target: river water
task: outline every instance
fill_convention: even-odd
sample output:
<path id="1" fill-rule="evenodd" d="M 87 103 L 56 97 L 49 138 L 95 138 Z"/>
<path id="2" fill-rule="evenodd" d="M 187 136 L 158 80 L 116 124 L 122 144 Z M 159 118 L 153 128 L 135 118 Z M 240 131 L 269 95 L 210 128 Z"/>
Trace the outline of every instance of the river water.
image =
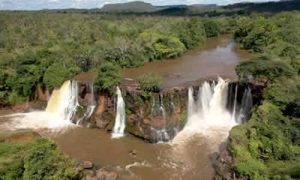
<path id="1" fill-rule="evenodd" d="M 215 158 L 215 153 L 219 151 L 221 143 L 225 141 L 228 131 L 209 136 L 205 136 L 198 134 L 188 137 L 180 142 L 175 143 L 157 144 L 151 144 L 132 136 L 128 135 L 119 139 L 112 139 L 111 134 L 102 130 L 85 128 L 74 125 L 62 131 L 48 132 L 46 129 L 36 130 L 44 135 L 49 137 L 56 141 L 61 150 L 75 159 L 91 161 L 97 165 L 117 172 L 119 175 L 119 179 L 140 180 L 151 180 L 155 179 L 164 180 L 186 180 L 213 179 L 214 171 L 212 166 L 212 162 Z M 235 79 L 236 75 L 234 69 L 241 59 L 246 59 L 250 55 L 245 51 L 239 50 L 231 39 L 227 37 L 210 38 L 203 47 L 191 51 L 179 58 L 162 61 L 151 62 L 142 67 L 123 70 L 123 78 L 135 78 L 142 74 L 152 72 L 162 75 L 164 79 L 163 87 L 169 87 L 176 86 L 191 81 L 219 76 Z M 9 117 L 0 118 L 0 123 L 9 121 Z M 0 111 L 2 115 L 10 112 Z M 4 133 L 4 128 L 0 130 Z"/>
<path id="2" fill-rule="evenodd" d="M 250 53 L 244 50 L 239 49 L 232 39 L 227 36 L 221 36 L 219 37 L 211 38 L 207 40 L 205 44 L 201 47 L 195 49 L 188 52 L 182 56 L 176 59 L 171 59 L 160 61 L 155 61 L 147 63 L 143 66 L 135 68 L 126 69 L 122 72 L 123 78 L 129 78 L 134 79 L 143 74 L 152 73 L 160 75 L 163 77 L 164 81 L 162 85 L 162 88 L 172 87 L 184 84 L 188 82 L 195 81 L 200 79 L 205 80 L 210 78 L 214 78 L 214 79 L 218 76 L 225 78 L 233 79 L 237 78 L 235 71 L 235 67 L 240 61 L 251 57 Z"/>

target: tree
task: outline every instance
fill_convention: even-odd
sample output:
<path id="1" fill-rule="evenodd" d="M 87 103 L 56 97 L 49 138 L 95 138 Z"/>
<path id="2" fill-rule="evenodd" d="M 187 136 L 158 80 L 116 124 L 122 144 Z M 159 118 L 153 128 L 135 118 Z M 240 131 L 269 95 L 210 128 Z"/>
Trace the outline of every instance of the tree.
<path id="1" fill-rule="evenodd" d="M 220 29 L 219 25 L 215 20 L 207 19 L 204 21 L 204 25 L 206 36 L 209 37 L 213 37 L 218 36 L 221 30 Z"/>
<path id="2" fill-rule="evenodd" d="M 255 19 L 245 18 L 240 18 L 238 21 L 238 27 L 234 34 L 235 39 L 240 43 L 241 43 L 242 48 L 249 49 L 251 49 L 256 52 L 263 52 L 266 47 L 271 44 L 276 40 L 275 38 L 276 26 L 271 22 L 262 17 L 259 17 Z"/>
<path id="3" fill-rule="evenodd" d="M 60 87 L 63 83 L 65 81 L 73 78 L 74 75 L 78 72 L 79 72 L 79 69 L 74 66 L 65 66 L 64 68 L 64 65 L 60 63 L 54 63 L 47 69 L 44 75 L 43 81 L 48 88 L 53 88 Z"/>
<path id="4" fill-rule="evenodd" d="M 187 49 L 195 48 L 204 42 L 206 38 L 205 29 L 200 19 L 196 18 L 192 18 L 192 19 L 186 21 L 178 24 L 177 29 L 179 36 L 180 41 L 184 44 Z"/>
<path id="5" fill-rule="evenodd" d="M 90 70 L 94 63 L 93 64 L 93 59 L 87 55 L 78 55 L 74 57 L 75 61 L 75 64 L 84 72 L 86 72 Z"/>
<path id="6" fill-rule="evenodd" d="M 118 65 L 111 63 L 103 63 L 105 64 L 101 64 L 97 69 L 97 76 L 94 83 L 96 89 L 111 92 L 109 93 L 113 93 L 113 91 L 114 87 L 118 85 L 120 82 L 121 78 L 120 69 Z"/>
<path id="7" fill-rule="evenodd" d="M 140 85 L 141 91 L 142 89 L 142 94 L 144 97 L 148 97 L 152 92 L 158 92 L 160 91 L 160 87 L 162 82 L 162 77 L 156 74 L 144 74 L 140 76 L 137 79 Z"/>
<path id="8" fill-rule="evenodd" d="M 238 74 L 241 79 L 248 79 L 252 77 L 256 79 L 262 79 L 268 81 L 272 81 L 279 77 L 285 76 L 286 77 L 291 77 L 297 74 L 296 73 L 295 71 L 288 63 L 280 61 L 273 60 L 269 60 L 262 58 L 257 58 L 259 59 L 254 59 L 242 62 L 236 68 L 236 70 Z"/>

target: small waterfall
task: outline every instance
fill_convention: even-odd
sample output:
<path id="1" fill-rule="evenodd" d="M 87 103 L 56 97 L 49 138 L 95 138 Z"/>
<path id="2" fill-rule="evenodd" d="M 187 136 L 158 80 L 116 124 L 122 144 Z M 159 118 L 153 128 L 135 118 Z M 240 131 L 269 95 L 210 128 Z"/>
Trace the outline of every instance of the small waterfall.
<path id="1" fill-rule="evenodd" d="M 194 100 L 193 93 L 193 89 L 191 86 L 188 90 L 188 119 L 190 119 L 194 112 L 195 101 Z"/>
<path id="2" fill-rule="evenodd" d="M 166 117 L 166 115 L 163 102 L 163 96 L 161 93 L 159 96 L 160 108 L 159 106 L 160 114 L 163 118 L 164 120 Z"/>
<path id="3" fill-rule="evenodd" d="M 159 129 L 158 129 L 151 127 L 151 130 L 154 134 L 153 133 L 154 137 L 153 141 L 157 143 L 161 143 L 166 142 L 170 140 L 170 137 L 166 129 L 165 128 Z"/>
<path id="4" fill-rule="evenodd" d="M 235 85 L 234 100 L 233 105 L 232 120 L 235 120 L 236 118 L 236 110 L 237 106 L 236 108 L 237 104 L 237 97 L 238 89 L 238 85 Z"/>
<path id="5" fill-rule="evenodd" d="M 237 120 L 238 123 L 243 123 L 250 118 L 251 113 L 251 109 L 253 105 L 252 95 L 251 90 L 249 87 L 247 87 L 243 94 L 243 96 L 241 102 L 240 108 Z"/>
<path id="6" fill-rule="evenodd" d="M 116 91 L 117 97 L 117 112 L 115 120 L 115 122 L 113 130 L 112 138 L 119 138 L 124 136 L 124 132 L 126 124 L 125 123 L 125 104 L 122 95 L 121 91 L 118 86 Z"/>
<path id="7" fill-rule="evenodd" d="M 91 95 L 89 101 L 89 105 L 88 105 L 84 114 L 77 122 L 76 124 L 79 125 L 83 123 L 83 121 L 84 121 L 90 118 L 92 115 L 96 107 L 96 104 L 94 96 L 94 90 L 93 85 L 94 84 L 90 83 L 88 85 L 90 92 Z"/>
<path id="8" fill-rule="evenodd" d="M 170 96 L 169 103 L 170 110 L 170 114 L 172 114 L 176 111 L 175 110 L 174 97 L 172 96 Z"/>

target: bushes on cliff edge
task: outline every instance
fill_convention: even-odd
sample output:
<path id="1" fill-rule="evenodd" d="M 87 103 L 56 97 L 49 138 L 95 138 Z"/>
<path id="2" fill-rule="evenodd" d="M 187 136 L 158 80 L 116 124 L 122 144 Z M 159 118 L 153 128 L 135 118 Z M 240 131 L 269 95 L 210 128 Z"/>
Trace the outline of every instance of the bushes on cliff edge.
<path id="1" fill-rule="evenodd" d="M 146 74 L 139 76 L 137 79 L 140 85 L 141 90 L 142 94 L 144 97 L 148 97 L 149 96 L 151 92 L 159 92 L 162 81 L 162 77 L 156 74 Z"/>
<path id="2" fill-rule="evenodd" d="M 97 76 L 95 80 L 94 85 L 97 90 L 101 90 L 108 91 L 111 93 L 112 93 L 114 87 L 118 85 L 120 83 L 121 79 L 120 68 L 118 65 L 111 63 L 105 63 L 101 65 L 96 69 L 97 71 Z"/>

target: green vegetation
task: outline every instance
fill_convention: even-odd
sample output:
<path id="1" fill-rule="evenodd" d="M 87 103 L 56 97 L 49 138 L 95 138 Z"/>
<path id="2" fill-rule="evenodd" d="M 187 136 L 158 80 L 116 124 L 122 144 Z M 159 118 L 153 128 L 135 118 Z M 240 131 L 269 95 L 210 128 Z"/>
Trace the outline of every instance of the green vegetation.
<path id="1" fill-rule="evenodd" d="M 148 96 L 152 93 L 150 92 L 159 92 L 162 81 L 162 77 L 158 75 L 154 74 L 146 74 L 139 76 L 137 79 L 140 85 L 142 92 L 141 92 L 144 97 L 150 97 Z"/>
<path id="2" fill-rule="evenodd" d="M 120 83 L 121 77 L 118 65 L 117 65 L 110 63 L 104 63 L 106 64 L 102 64 L 97 71 L 97 76 L 95 80 L 94 85 L 95 86 L 97 90 L 105 90 L 110 92 L 111 94 L 113 89 L 111 89 Z"/>
<path id="3" fill-rule="evenodd" d="M 67 157 L 60 153 L 56 145 L 52 141 L 45 139 L 36 139 L 31 142 L 27 143 L 16 143 L 0 142 L 0 180 L 9 180 L 13 179 L 15 180 L 22 179 L 29 180 L 36 179 L 34 180 L 51 179 L 60 179 L 64 180 L 73 179 L 79 179 L 79 175 L 75 169 L 75 163 Z"/>
<path id="4" fill-rule="evenodd" d="M 292 13 L 282 13 L 268 18 L 256 16 L 255 18 L 243 17 L 238 19 L 238 25 L 234 34 L 237 41 L 241 43 L 242 47 L 247 49 L 251 49 L 255 52 L 259 53 L 257 57 L 248 61 L 242 62 L 236 69 L 240 77 L 245 81 L 260 82 L 264 82 L 265 90 L 264 88 L 262 103 L 253 110 L 253 114 L 249 122 L 233 129 L 230 135 L 230 150 L 233 156 L 233 170 L 240 176 L 250 179 L 300 179 L 300 79 L 299 74 L 300 26 L 300 13 L 294 12 Z"/>
<path id="5" fill-rule="evenodd" d="M 97 84 L 98 89 L 105 90 L 112 89 L 119 81 L 119 73 L 115 71 L 121 68 L 113 68 L 113 72 L 106 78 L 105 68 L 110 68 L 106 63 L 111 63 L 122 68 L 141 66 L 146 62 L 168 58 L 178 57 L 187 50 L 199 46 L 204 43 L 206 38 L 219 35 L 220 30 L 223 24 L 227 25 L 228 23 L 221 24 L 220 21 L 196 17 L 187 17 L 141 16 L 125 15 L 120 17 L 116 15 L 108 15 L 95 13 L 65 12 L 61 13 L 53 11 L 54 12 L 0 12 L 0 66 L 1 70 L 0 103 L 2 105 L 13 104 L 24 101 L 33 99 L 38 83 L 48 88 L 52 89 L 61 85 L 63 81 L 71 78 L 82 71 L 88 71 L 92 69 L 100 70 Z"/>
<path id="6" fill-rule="evenodd" d="M 229 148 L 233 158 L 232 170 L 236 175 L 246 179 L 300 179 L 300 172 L 300 62 L 300 11 L 273 13 L 285 10 L 299 10 L 299 1 L 294 0 L 259 4 L 244 3 L 225 7 L 209 7 L 208 10 L 195 7 L 165 9 L 157 14 L 104 14 L 92 11 L 84 11 L 10 12 L 0 12 L 0 105 L 8 105 L 34 99 L 36 89 L 39 84 L 51 89 L 59 86 L 66 80 L 83 71 L 95 71 L 97 75 L 94 86 L 99 90 L 112 92 L 113 88 L 119 84 L 121 79 L 120 69 L 124 68 L 141 66 L 146 62 L 177 57 L 188 50 L 202 45 L 206 39 L 221 34 L 231 34 L 241 47 L 255 53 L 257 57 L 247 61 L 243 61 L 236 69 L 241 80 L 264 86 L 263 99 L 253 110 L 253 114 L 250 121 L 231 130 Z M 51 142 L 41 139 L 28 144 L 9 144 L 4 142 L 0 142 L 0 179 L 69 179 L 75 177 L 72 162 L 58 152 L 55 145 Z M 161 77 L 152 74 L 148 74 L 138 78 L 144 98 L 160 90 Z M 209 17 L 195 15 L 217 16 L 221 14 L 229 16 Z M 251 11 L 260 12 L 264 10 L 268 12 L 250 14 Z M 170 16 L 162 16 L 163 12 Z M 192 16 L 178 16 L 183 14 Z"/>

